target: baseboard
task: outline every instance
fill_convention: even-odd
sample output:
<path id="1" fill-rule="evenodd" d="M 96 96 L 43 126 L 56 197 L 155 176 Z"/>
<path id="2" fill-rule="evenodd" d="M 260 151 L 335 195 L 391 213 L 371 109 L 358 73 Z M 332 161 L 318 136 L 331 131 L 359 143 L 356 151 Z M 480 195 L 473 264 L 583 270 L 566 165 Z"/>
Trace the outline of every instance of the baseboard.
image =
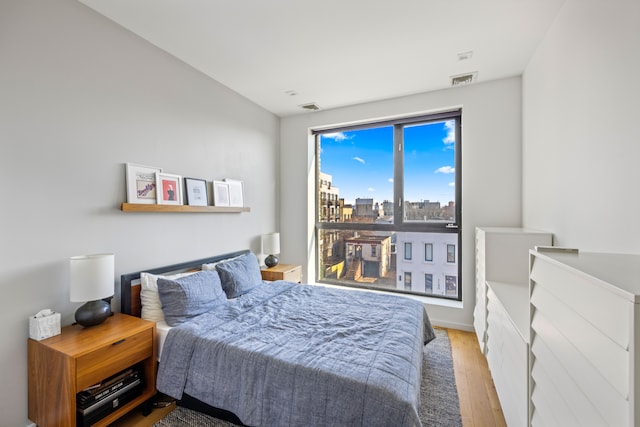
<path id="1" fill-rule="evenodd" d="M 473 332 L 475 331 L 472 325 L 447 321 L 443 321 L 436 319 L 431 319 L 432 325 L 435 326 L 448 329 L 453 329 L 460 330 L 468 332 Z"/>

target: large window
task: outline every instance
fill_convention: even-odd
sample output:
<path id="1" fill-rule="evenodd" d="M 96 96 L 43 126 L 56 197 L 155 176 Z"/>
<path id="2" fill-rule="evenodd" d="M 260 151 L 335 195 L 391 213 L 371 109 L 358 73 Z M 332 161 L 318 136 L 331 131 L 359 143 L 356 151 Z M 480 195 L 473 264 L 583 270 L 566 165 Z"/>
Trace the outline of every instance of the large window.
<path id="1" fill-rule="evenodd" d="M 335 128 L 316 130 L 316 219 L 318 265 L 317 280 L 347 286 L 381 289 L 397 292 L 461 299 L 460 280 L 460 231 L 461 217 L 460 183 L 461 111 L 444 113 Z M 424 281 L 412 281 L 411 277 L 425 277 Z"/>

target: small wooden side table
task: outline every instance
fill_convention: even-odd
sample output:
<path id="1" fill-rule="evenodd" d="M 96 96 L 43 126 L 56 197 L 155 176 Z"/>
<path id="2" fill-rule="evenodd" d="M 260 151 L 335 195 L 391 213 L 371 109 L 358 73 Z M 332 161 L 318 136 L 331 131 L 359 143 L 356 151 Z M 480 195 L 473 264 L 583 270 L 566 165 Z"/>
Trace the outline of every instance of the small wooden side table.
<path id="1" fill-rule="evenodd" d="M 119 313 L 115 313 L 102 324 L 85 328 L 79 325 L 73 325 L 62 328 L 61 334 L 41 341 L 28 339 L 28 418 L 41 427 L 76 427 L 76 394 L 82 390 L 115 374 L 135 365 L 140 367 L 144 385 L 141 394 L 113 411 L 95 423 L 95 427 L 106 426 L 155 395 L 156 357 L 156 323 Z"/>

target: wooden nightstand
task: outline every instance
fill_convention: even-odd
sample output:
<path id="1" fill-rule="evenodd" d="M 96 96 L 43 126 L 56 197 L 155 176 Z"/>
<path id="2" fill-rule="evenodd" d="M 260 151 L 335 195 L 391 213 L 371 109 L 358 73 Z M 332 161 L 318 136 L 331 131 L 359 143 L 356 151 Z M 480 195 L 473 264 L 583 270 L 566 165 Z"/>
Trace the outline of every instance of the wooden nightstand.
<path id="1" fill-rule="evenodd" d="M 284 264 L 279 264 L 273 267 L 261 270 L 262 279 L 267 281 L 284 280 L 292 282 L 301 283 L 302 279 L 302 270 L 300 265 Z"/>
<path id="2" fill-rule="evenodd" d="M 155 395 L 156 359 L 156 330 L 155 322 L 151 322 L 135 317 L 116 313 L 101 324 L 87 328 L 77 325 L 73 325 L 62 328 L 61 334 L 41 341 L 28 339 L 28 417 L 40 427 L 52 426 L 61 427 L 76 427 L 76 394 L 86 388 L 135 365 L 141 370 L 142 384 L 142 393 L 96 422 L 93 426 L 106 426 Z"/>

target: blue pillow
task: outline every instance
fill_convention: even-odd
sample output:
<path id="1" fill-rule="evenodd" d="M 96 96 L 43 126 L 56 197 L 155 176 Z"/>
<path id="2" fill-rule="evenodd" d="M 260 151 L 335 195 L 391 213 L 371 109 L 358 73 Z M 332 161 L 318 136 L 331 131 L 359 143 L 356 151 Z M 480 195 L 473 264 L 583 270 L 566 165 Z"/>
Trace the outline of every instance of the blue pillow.
<path id="1" fill-rule="evenodd" d="M 194 274 L 176 279 L 158 278 L 157 282 L 159 295 L 166 321 L 169 326 L 176 326 L 208 311 L 221 304 L 226 304 L 227 300 L 221 285 L 220 277 L 216 271 L 201 271 Z"/>
<path id="2" fill-rule="evenodd" d="M 262 279 L 259 264 L 256 256 L 252 253 L 248 253 L 233 260 L 216 265 L 216 269 L 220 276 L 222 283 L 222 287 L 228 298 L 235 298 L 247 293 L 262 283 Z"/>

